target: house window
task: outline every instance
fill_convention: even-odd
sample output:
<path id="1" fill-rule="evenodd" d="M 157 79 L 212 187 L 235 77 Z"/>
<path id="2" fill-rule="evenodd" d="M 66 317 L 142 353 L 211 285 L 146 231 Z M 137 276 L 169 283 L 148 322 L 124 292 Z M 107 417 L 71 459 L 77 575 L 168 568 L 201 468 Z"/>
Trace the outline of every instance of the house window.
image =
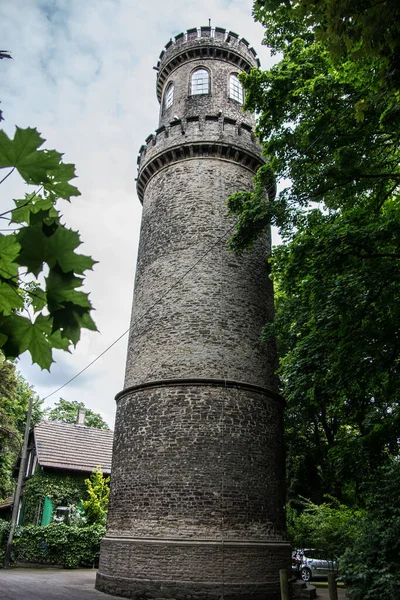
<path id="1" fill-rule="evenodd" d="M 191 78 L 191 95 L 201 95 L 209 93 L 209 74 L 207 70 L 203 68 L 200 68 L 193 72 Z"/>
<path id="2" fill-rule="evenodd" d="M 166 91 L 164 102 L 164 106 L 166 110 L 167 109 L 171 107 L 173 103 L 174 91 L 174 84 L 170 83 Z"/>
<path id="3" fill-rule="evenodd" d="M 30 476 L 29 475 L 30 468 L 32 456 L 32 452 L 29 452 L 27 461 L 26 466 L 25 478 L 26 477 Z"/>
<path id="4" fill-rule="evenodd" d="M 231 74 L 230 76 L 229 97 L 234 100 L 241 104 L 243 104 L 243 88 L 236 74 Z"/>
<path id="5" fill-rule="evenodd" d="M 55 513 L 53 517 L 53 521 L 57 522 L 61 522 L 60 523 L 65 521 L 69 511 L 68 507 L 64 506 L 60 506 L 55 509 Z"/>

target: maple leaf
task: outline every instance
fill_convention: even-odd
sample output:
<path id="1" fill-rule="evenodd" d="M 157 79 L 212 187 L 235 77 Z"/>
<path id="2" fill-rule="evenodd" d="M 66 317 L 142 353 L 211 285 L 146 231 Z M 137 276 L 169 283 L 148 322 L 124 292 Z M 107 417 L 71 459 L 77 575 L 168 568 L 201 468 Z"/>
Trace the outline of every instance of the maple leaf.
<path id="1" fill-rule="evenodd" d="M 56 169 L 60 162 L 62 155 L 54 150 L 37 150 L 46 141 L 42 139 L 36 129 L 27 128 L 23 129 L 17 127 L 14 139 L 9 139 L 4 131 L 0 131 L 0 168 L 9 167 L 15 167 L 23 178 L 27 183 L 40 184 L 48 181 L 48 171 Z"/>
<path id="2" fill-rule="evenodd" d="M 14 358 L 29 350 L 33 362 L 48 370 L 53 361 L 52 349 L 69 350 L 70 345 L 78 342 L 82 328 L 97 330 L 90 314 L 92 306 L 87 294 L 77 289 L 83 285 L 83 274 L 96 263 L 91 257 L 76 253 L 76 249 L 81 243 L 78 232 L 72 231 L 60 222 L 60 214 L 56 206 L 58 200 L 80 195 L 79 190 L 69 182 L 76 176 L 74 164 L 64 164 L 60 153 L 53 150 L 41 150 L 44 140 L 36 130 L 31 128 L 23 129 L 17 128 L 13 139 L 0 130 L 0 168 L 11 168 L 10 175 L 15 168 L 27 184 L 41 186 L 37 190 L 14 202 L 16 207 L 11 211 L 11 221 L 20 225 L 17 231 L 4 235 L 0 234 L 0 347 L 7 358 Z M 20 278 L 21 266 L 36 279 L 27 281 Z M 30 319 L 19 313 L 28 308 Z M 45 290 L 40 286 L 47 271 Z"/>

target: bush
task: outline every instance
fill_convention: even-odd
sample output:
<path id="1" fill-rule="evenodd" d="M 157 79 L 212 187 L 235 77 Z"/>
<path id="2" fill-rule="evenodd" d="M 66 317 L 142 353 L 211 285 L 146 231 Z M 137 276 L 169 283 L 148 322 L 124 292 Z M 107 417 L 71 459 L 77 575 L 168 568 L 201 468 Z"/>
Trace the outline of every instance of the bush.
<path id="1" fill-rule="evenodd" d="M 79 566 L 87 566 L 92 567 L 97 561 L 100 551 L 100 542 L 105 534 L 105 528 L 99 524 L 86 527 L 71 526 L 61 523 L 52 523 L 45 527 L 30 525 L 17 528 L 14 538 L 12 557 L 12 561 L 19 561 L 62 565 L 67 568 L 75 568 Z M 7 541 L 8 530 L 7 534 L 1 541 L 1 547 L 3 555 Z M 3 530 L 1 524 L 0 535 Z M 4 526 L 4 532 L 8 529 Z"/>
<path id="2" fill-rule="evenodd" d="M 352 548 L 347 550 L 341 563 L 341 576 L 349 587 L 348 593 L 350 600 L 398 600 L 400 596 L 400 463 L 394 461 L 391 466 L 380 469 L 380 474 L 369 487 L 367 498 L 367 513 L 360 536 Z"/>
<path id="3" fill-rule="evenodd" d="M 10 521 L 5 521 L 7 520 L 0 519 L 0 560 L 1 564 L 3 562 L 10 529 Z"/>
<path id="4" fill-rule="evenodd" d="M 96 524 L 105 525 L 108 508 L 110 488 L 109 487 L 110 477 L 104 477 L 100 467 L 99 467 L 91 474 L 90 478 L 85 479 L 87 500 L 82 501 L 82 505 L 88 524 Z"/>
<path id="5" fill-rule="evenodd" d="M 317 505 L 308 500 L 303 500 L 303 512 L 299 513 L 289 506 L 287 510 L 287 516 L 288 536 L 294 547 L 299 548 L 314 548 L 326 550 L 332 556 L 341 556 L 347 548 L 352 546 L 360 534 L 360 528 L 364 515 L 362 510 L 350 508 L 340 503 L 335 499 L 325 495 L 327 502 Z"/>

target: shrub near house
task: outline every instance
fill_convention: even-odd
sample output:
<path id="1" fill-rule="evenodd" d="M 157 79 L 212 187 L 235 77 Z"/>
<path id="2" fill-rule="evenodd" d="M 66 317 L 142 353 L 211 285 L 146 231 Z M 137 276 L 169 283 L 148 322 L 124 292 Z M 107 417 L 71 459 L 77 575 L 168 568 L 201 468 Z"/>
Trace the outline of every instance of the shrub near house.
<path id="1" fill-rule="evenodd" d="M 70 505 L 61 518 L 54 515 L 53 522 L 45 526 L 33 525 L 19 526 L 15 533 L 13 545 L 13 561 L 17 561 L 63 565 L 64 567 L 71 568 L 79 566 L 96 566 L 100 549 L 100 542 L 105 533 L 105 519 L 108 506 L 109 488 L 109 478 L 104 476 L 99 468 L 85 481 L 86 489 L 84 495 L 87 499 L 76 505 Z M 0 558 L 3 557 L 10 526 L 9 522 L 0 519 Z M 56 489 L 54 482 L 49 476 L 32 476 L 30 483 L 35 484 L 35 488 L 40 489 L 40 484 L 50 484 L 52 489 Z M 61 479 L 60 492 L 65 497 L 66 490 Z M 28 495 L 31 499 L 35 498 L 34 494 Z M 72 486 L 72 492 L 77 490 Z"/>

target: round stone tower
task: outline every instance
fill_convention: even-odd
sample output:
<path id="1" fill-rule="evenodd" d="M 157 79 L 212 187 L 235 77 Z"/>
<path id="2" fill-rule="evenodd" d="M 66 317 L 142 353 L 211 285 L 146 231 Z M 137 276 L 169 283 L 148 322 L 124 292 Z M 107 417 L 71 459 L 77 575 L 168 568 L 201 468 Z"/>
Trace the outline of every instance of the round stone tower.
<path id="1" fill-rule="evenodd" d="M 107 535 L 103 541 L 96 587 L 105 592 L 136 598 L 275 600 L 279 598 L 279 568 L 290 568 L 290 547 L 285 541 L 282 397 L 277 394 L 274 375 L 276 357 L 273 345 L 266 347 L 259 343 L 262 326 L 273 318 L 273 296 L 266 259 L 270 241 L 267 237 L 239 259 L 227 250 L 227 241 L 233 232 L 234 221 L 227 216 L 226 200 L 235 191 L 252 189 L 252 178 L 263 161 L 253 130 L 254 118 L 242 110 L 243 90 L 236 75 L 258 65 L 258 59 L 246 40 L 221 28 L 202 27 L 177 35 L 162 52 L 157 67 L 157 94 L 161 105 L 159 127 L 139 150 L 137 188 L 143 212 L 124 391 L 118 393 Z"/>

